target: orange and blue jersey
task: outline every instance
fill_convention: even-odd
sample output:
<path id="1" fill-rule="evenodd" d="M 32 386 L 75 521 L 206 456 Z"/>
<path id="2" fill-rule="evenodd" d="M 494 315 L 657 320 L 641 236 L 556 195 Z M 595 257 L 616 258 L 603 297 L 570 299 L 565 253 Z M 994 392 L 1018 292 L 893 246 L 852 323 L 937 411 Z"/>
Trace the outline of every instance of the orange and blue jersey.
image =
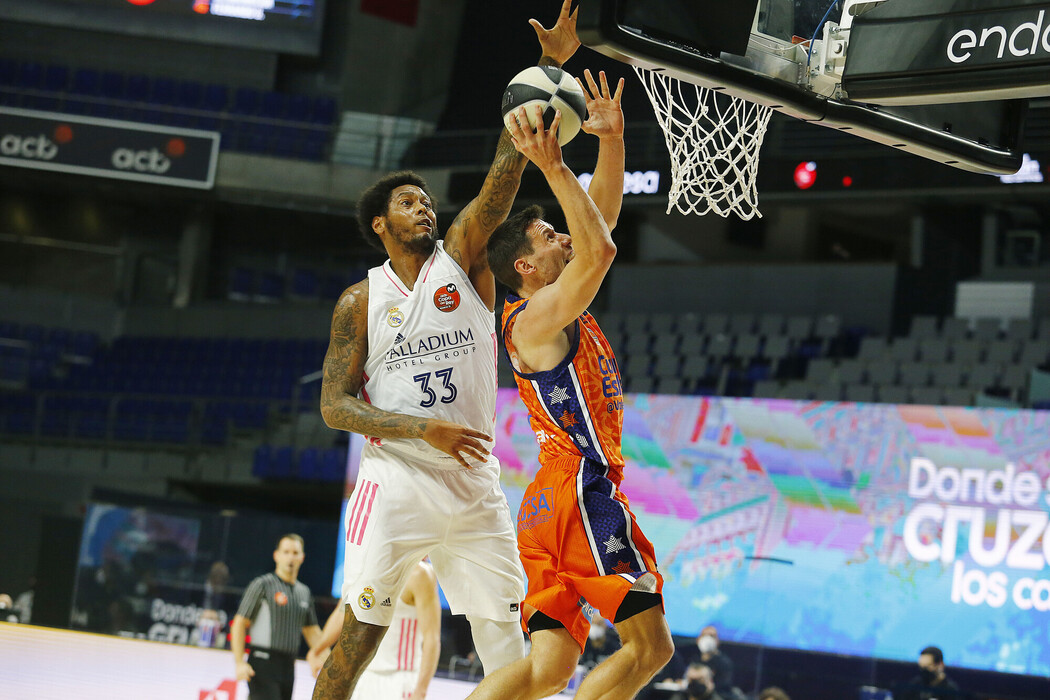
<path id="1" fill-rule="evenodd" d="M 530 412 L 530 423 L 541 445 L 539 470 L 524 494 L 517 521 L 519 553 L 528 581 L 524 609 L 534 609 L 563 624 L 583 651 L 590 627 L 589 607 L 595 607 L 606 619 L 614 620 L 625 596 L 632 589 L 658 594 L 663 589 L 652 543 L 644 536 L 619 486 L 623 477 L 624 461 L 620 447 L 623 421 L 623 403 L 620 376 L 612 349 L 592 316 L 585 311 L 573 324 L 569 353 L 556 367 L 543 372 L 519 373 L 511 335 L 516 319 L 529 302 L 509 294 L 503 316 L 504 343 L 514 369 L 520 397 Z"/>
<path id="2" fill-rule="evenodd" d="M 609 480 L 618 485 L 622 479 L 624 463 L 621 448 L 623 418 L 622 381 L 613 351 L 593 316 L 585 311 L 576 321 L 567 356 L 552 370 L 529 373 L 519 372 L 516 366 L 516 353 L 511 338 L 517 315 L 526 307 L 528 301 L 509 293 L 503 314 L 503 336 L 505 347 L 514 369 L 520 396 L 529 412 L 530 423 L 541 446 L 540 462 L 545 465 L 555 458 L 577 455 L 604 466 Z"/>

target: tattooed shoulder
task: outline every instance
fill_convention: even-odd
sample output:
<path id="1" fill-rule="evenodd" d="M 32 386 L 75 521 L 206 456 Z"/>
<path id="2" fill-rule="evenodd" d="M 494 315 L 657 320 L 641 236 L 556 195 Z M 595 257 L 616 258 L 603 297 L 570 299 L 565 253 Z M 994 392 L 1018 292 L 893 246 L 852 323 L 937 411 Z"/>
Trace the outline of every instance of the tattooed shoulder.
<path id="1" fill-rule="evenodd" d="M 332 335 L 353 335 L 367 328 L 367 314 L 369 289 L 367 278 L 345 290 L 338 300 L 333 314 L 332 329 Z"/>

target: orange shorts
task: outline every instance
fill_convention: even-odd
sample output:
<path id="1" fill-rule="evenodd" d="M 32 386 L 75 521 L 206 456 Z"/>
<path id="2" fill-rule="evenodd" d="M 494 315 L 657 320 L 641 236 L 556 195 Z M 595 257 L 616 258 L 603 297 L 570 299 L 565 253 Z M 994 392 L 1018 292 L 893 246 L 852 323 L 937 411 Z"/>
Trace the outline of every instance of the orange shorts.
<path id="1" fill-rule="evenodd" d="M 608 620 L 614 620 L 619 606 L 638 578 L 647 572 L 656 576 L 655 588 L 645 589 L 660 594 L 664 580 L 658 572 L 653 546 L 640 530 L 626 498 L 606 476 L 607 467 L 578 456 L 554 459 L 543 466 L 524 494 L 517 521 L 519 554 L 528 580 L 525 604 L 563 624 L 583 650 L 590 627 L 588 604 Z"/>

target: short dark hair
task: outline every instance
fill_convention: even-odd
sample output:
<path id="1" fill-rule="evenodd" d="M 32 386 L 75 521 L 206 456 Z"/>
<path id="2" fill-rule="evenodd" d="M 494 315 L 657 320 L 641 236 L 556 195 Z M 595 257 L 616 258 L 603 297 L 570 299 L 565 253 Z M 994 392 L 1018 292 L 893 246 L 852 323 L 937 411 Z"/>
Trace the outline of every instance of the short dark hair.
<path id="1" fill-rule="evenodd" d="M 301 547 L 305 550 L 305 544 L 303 538 L 299 535 L 295 533 L 289 533 L 283 535 L 279 537 L 275 545 L 275 551 L 280 548 L 281 542 L 285 539 L 289 539 L 298 542 Z"/>
<path id="2" fill-rule="evenodd" d="M 359 229 L 366 243 L 375 248 L 385 252 L 385 247 L 372 228 L 372 221 L 377 216 L 385 216 L 388 211 L 390 198 L 393 190 L 404 185 L 413 185 L 419 187 L 430 198 L 432 207 L 436 207 L 436 203 L 425 180 L 414 171 L 397 171 L 385 175 L 363 192 L 360 197 L 357 204 L 357 218 Z"/>
<path id="3" fill-rule="evenodd" d="M 492 234 L 487 245 L 487 255 L 490 268 L 496 279 L 516 293 L 520 290 L 523 280 L 515 268 L 515 260 L 534 251 L 527 234 L 527 229 L 533 222 L 544 218 L 545 214 L 543 208 L 538 205 L 531 205 L 506 219 Z"/>
<path id="4" fill-rule="evenodd" d="M 920 656 L 925 655 L 930 655 L 933 659 L 935 664 L 943 664 L 943 652 L 938 646 L 927 646 L 920 652 Z"/>

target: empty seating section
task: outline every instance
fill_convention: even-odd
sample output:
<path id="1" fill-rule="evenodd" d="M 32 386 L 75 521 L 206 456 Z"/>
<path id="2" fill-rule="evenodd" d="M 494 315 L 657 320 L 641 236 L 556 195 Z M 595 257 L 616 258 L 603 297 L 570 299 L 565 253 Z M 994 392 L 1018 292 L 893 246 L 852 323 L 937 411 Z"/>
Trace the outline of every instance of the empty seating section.
<path id="1" fill-rule="evenodd" d="M 252 466 L 252 474 L 262 479 L 294 479 L 305 481 L 342 482 L 345 478 L 347 458 L 347 449 L 343 447 L 308 447 L 298 450 L 291 446 L 273 446 L 263 443 L 255 449 Z"/>
<path id="2" fill-rule="evenodd" d="M 367 276 L 367 267 L 361 266 L 345 272 L 336 272 L 307 268 L 296 268 L 285 274 L 236 266 L 229 270 L 227 276 L 227 298 L 232 301 L 268 303 L 283 301 L 312 302 L 323 301 L 327 304 L 336 300 L 344 290 Z"/>
<path id="3" fill-rule="evenodd" d="M 191 445 L 223 445 L 236 432 L 262 432 L 278 418 L 296 411 L 316 412 L 319 381 L 299 381 L 320 369 L 326 346 L 325 340 L 158 337 L 119 337 L 109 345 L 101 344 L 97 335 L 0 322 L 0 433 L 74 440 L 102 440 L 126 443 L 146 442 Z"/>
<path id="4" fill-rule="evenodd" d="M 862 329 L 846 328 L 839 317 L 828 315 L 817 317 L 718 313 L 680 316 L 609 312 L 598 317 L 616 351 L 626 391 L 807 399 L 969 405 L 982 393 L 1021 404 L 1026 402 L 1030 370 L 1050 362 L 1050 318 L 1035 320 L 963 319 L 914 316 L 907 335 L 896 337 L 865 335 Z"/>
<path id="5" fill-rule="evenodd" d="M 315 161 L 325 160 L 338 114 L 335 101 L 330 97 L 292 94 L 161 77 L 51 65 L 0 57 L 0 106 L 17 107 L 220 132 L 222 149 Z"/>
<path id="6" fill-rule="evenodd" d="M 303 436 L 324 433 L 319 440 L 284 439 L 300 448 L 260 447 L 255 456 L 254 473 L 267 478 L 339 479 L 345 464 L 345 453 L 333 446 L 334 434 L 317 418 L 318 372 L 325 352 L 326 340 L 160 337 L 121 337 L 104 344 L 96 334 L 38 325 L 0 322 L 0 435 L 17 438 L 136 444 L 149 443 L 191 446 L 225 445 L 237 434 L 260 436 L 291 419 Z M 914 319 L 908 336 L 893 338 L 866 336 L 830 317 L 818 318 L 711 314 L 678 316 L 605 313 L 599 319 L 616 351 L 626 392 L 643 393 L 724 395 L 805 400 L 969 405 L 981 394 L 1021 404 L 1026 403 L 1031 370 L 1050 363 L 1050 317 L 1027 323 L 996 324 L 962 324 L 924 317 Z M 298 280 L 295 288 L 312 291 L 316 287 Z"/>
<path id="7" fill-rule="evenodd" d="M 818 356 L 842 337 L 839 319 L 834 317 L 812 318 L 789 318 L 776 314 L 732 314 L 680 315 L 607 312 L 598 316 L 602 327 L 617 353 L 626 390 L 632 392 L 685 393 L 749 395 L 754 384 L 774 377 L 793 376 L 806 358 Z"/>

